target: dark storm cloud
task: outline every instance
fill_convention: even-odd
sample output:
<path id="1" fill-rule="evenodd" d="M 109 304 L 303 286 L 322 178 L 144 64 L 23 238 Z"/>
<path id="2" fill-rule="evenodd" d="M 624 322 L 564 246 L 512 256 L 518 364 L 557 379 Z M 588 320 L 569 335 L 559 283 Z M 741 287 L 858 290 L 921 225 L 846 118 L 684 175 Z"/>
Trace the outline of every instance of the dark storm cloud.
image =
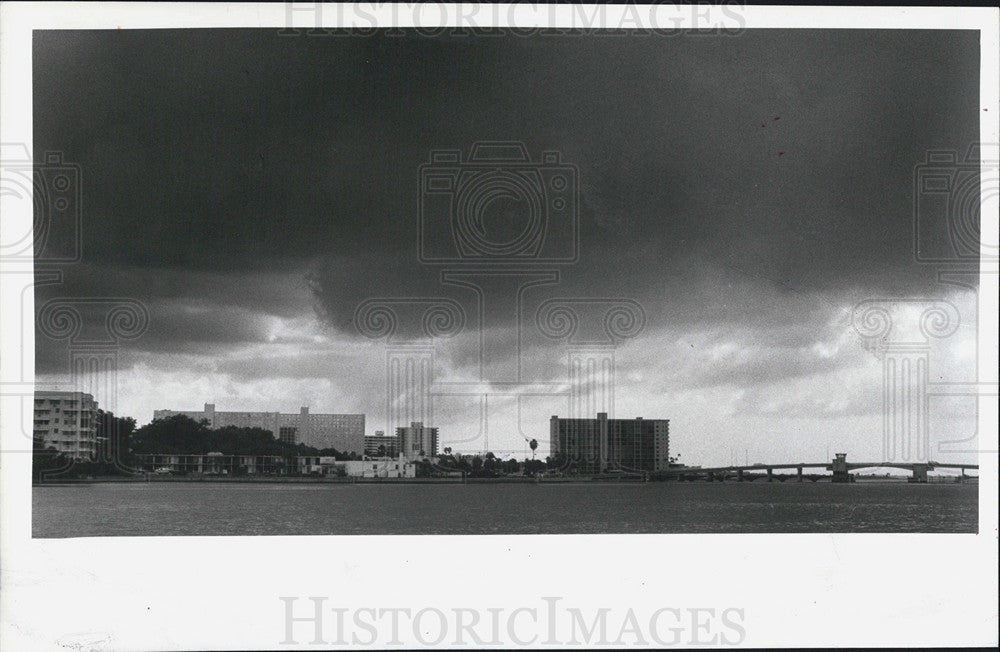
<path id="1" fill-rule="evenodd" d="M 203 273 L 250 274 L 313 264 L 312 285 L 326 317 L 347 332 L 358 303 L 372 296 L 446 295 L 435 268 L 417 263 L 419 167 L 436 147 L 466 149 L 476 140 L 523 140 L 533 157 L 554 149 L 580 169 L 581 260 L 563 269 L 559 293 L 637 297 L 658 320 L 680 318 L 670 308 L 684 295 L 701 291 L 702 302 L 687 302 L 689 320 L 733 319 L 743 309 L 721 288 L 705 283 L 706 275 L 735 274 L 787 292 L 838 291 L 852 286 L 876 293 L 932 291 L 931 272 L 912 263 L 912 170 L 929 148 L 964 148 L 978 136 L 978 33 L 941 31 L 749 30 L 736 37 L 537 36 L 532 38 L 282 37 L 272 30 L 113 31 L 109 32 L 35 32 L 34 151 L 58 150 L 84 168 L 84 259 L 107 273 L 82 280 L 70 269 L 67 282 L 86 296 L 195 297 L 226 303 L 224 295 L 239 283 L 205 284 Z M 243 289 L 233 301 L 258 312 L 295 312 L 278 293 Z M 204 337 L 243 341 L 259 335 L 244 319 L 228 329 L 211 317 Z M 155 336 L 165 341 L 202 327 L 168 321 Z"/>
<path id="2" fill-rule="evenodd" d="M 193 306 L 211 306 L 215 308 L 247 306 L 279 316 L 292 317 L 301 313 L 303 296 L 308 294 L 308 284 L 301 269 L 293 268 L 286 269 L 274 268 L 268 271 L 228 272 L 216 272 L 175 268 L 137 267 L 107 263 L 95 264 L 86 263 L 74 266 L 63 283 L 39 286 L 38 297 L 43 300 L 56 297 L 139 296 L 145 301 L 178 302 L 190 300 Z"/>
<path id="3" fill-rule="evenodd" d="M 223 348 L 275 340 L 272 330 L 275 321 L 299 318 L 312 300 L 307 281 L 300 270 L 279 268 L 269 272 L 225 272 L 83 263 L 75 266 L 67 273 L 63 282 L 36 286 L 36 372 L 41 373 L 66 373 L 68 368 L 68 336 L 54 340 L 44 332 L 42 321 L 47 306 L 64 305 L 79 315 L 82 327 L 77 338 L 105 341 L 110 337 L 106 322 L 108 313 L 115 305 L 136 300 L 148 318 L 140 338 L 124 343 L 133 351 L 217 354 Z M 78 298 L 101 299 L 90 305 L 78 302 Z"/>

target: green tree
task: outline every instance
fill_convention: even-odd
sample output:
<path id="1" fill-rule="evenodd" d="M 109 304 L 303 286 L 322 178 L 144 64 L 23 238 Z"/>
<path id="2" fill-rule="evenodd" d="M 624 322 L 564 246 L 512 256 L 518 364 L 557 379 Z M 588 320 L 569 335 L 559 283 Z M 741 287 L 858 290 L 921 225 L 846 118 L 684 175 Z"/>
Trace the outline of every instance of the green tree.
<path id="1" fill-rule="evenodd" d="M 184 415 L 177 415 L 164 419 L 158 419 L 136 430 L 133 436 L 133 452 L 138 453 L 181 454 L 205 454 L 212 451 L 210 446 L 215 442 L 210 439 L 211 431 L 204 420 L 199 423 Z"/>
<path id="2" fill-rule="evenodd" d="M 462 463 L 453 455 L 449 452 L 439 457 L 437 465 L 441 470 L 449 471 L 462 470 Z"/>
<path id="3" fill-rule="evenodd" d="M 524 463 L 525 473 L 532 475 L 546 471 L 546 464 L 543 460 L 532 459 L 530 460 L 526 459 Z"/>
<path id="4" fill-rule="evenodd" d="M 416 477 L 430 477 L 434 475 L 434 468 L 429 459 L 426 458 L 419 461 L 416 467 Z"/>
<path id="5" fill-rule="evenodd" d="M 117 417 L 110 411 L 98 410 L 96 429 L 98 444 L 95 460 L 100 466 L 98 473 L 115 475 L 135 472 L 138 466 L 133 451 L 133 435 L 136 429 L 136 420 L 131 417 Z"/>
<path id="6" fill-rule="evenodd" d="M 60 454 L 53 446 L 46 447 L 41 437 L 33 438 L 32 473 L 34 482 L 39 482 L 51 476 L 65 474 L 73 465 L 73 461 Z"/>

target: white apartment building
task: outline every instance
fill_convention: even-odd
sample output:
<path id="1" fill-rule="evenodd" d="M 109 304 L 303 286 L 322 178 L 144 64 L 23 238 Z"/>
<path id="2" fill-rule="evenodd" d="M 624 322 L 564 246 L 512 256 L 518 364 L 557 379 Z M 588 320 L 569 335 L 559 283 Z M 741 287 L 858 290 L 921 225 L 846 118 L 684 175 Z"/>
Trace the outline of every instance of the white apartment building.
<path id="1" fill-rule="evenodd" d="M 42 441 L 44 446 L 56 449 L 60 453 L 75 460 L 86 460 L 93 459 L 97 451 L 97 420 L 98 405 L 91 394 L 81 392 L 59 391 L 36 391 L 34 395 L 34 407 L 33 438 Z"/>

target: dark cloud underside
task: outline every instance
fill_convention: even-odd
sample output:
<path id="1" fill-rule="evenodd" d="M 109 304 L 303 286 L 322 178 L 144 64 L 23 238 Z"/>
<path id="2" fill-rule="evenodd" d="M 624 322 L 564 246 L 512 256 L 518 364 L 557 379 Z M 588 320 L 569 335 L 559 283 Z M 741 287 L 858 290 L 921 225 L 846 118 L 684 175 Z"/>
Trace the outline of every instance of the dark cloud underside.
<path id="1" fill-rule="evenodd" d="M 212 296 L 205 274 L 293 273 L 311 264 L 317 299 L 334 322 L 345 328 L 359 301 L 375 295 L 442 294 L 437 268 L 417 264 L 419 168 L 434 148 L 466 149 L 476 140 L 521 140 L 535 157 L 554 149 L 580 169 L 581 262 L 564 270 L 562 292 L 636 297 L 654 306 L 682 291 L 709 300 L 722 289 L 708 281 L 730 274 L 797 291 L 834 292 L 857 285 L 873 292 L 925 293 L 933 287 L 933 271 L 914 264 L 911 241 L 913 169 L 929 149 L 963 149 L 978 137 L 978 32 L 883 30 L 749 30 L 737 36 L 418 37 L 378 35 L 364 38 L 281 36 L 274 30 L 35 31 L 33 56 L 35 152 L 57 150 L 83 168 L 84 267 L 69 271 L 65 290 L 156 300 Z M 254 327 L 226 327 L 226 315 L 204 321 L 205 340 L 258 338 Z M 242 306 L 289 313 L 279 293 L 244 291 Z"/>

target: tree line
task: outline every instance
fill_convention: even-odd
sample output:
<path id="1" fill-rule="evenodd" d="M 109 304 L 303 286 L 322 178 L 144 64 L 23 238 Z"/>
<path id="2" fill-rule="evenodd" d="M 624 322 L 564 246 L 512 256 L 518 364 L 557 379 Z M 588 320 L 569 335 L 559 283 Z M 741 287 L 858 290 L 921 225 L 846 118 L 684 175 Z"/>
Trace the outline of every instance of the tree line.
<path id="1" fill-rule="evenodd" d="M 294 457 L 299 456 L 329 456 L 341 461 L 361 458 L 355 453 L 345 453 L 332 448 L 319 449 L 300 443 L 281 442 L 270 430 L 230 426 L 212 429 L 206 420 L 196 421 L 182 414 L 156 420 L 137 429 L 135 419 L 130 417 L 117 417 L 111 412 L 97 410 L 97 444 L 94 460 L 74 460 L 36 437 L 33 443 L 33 472 L 36 482 L 42 478 L 129 475 L 139 470 L 138 454 L 196 455 L 217 452 L 225 455 Z"/>
<path id="2" fill-rule="evenodd" d="M 426 459 L 420 461 L 416 469 L 418 477 L 423 476 L 430 477 L 444 473 L 461 472 L 469 477 L 497 477 L 503 475 L 532 475 L 556 468 L 563 462 L 554 458 L 548 458 L 544 461 L 535 459 L 527 459 L 520 461 L 513 459 L 501 460 L 492 452 L 487 452 L 482 456 L 478 455 L 470 456 L 453 455 L 450 449 L 446 449 L 444 454 L 437 458 L 437 463 L 433 464 Z"/>
<path id="3" fill-rule="evenodd" d="M 183 414 L 155 420 L 139 429 L 132 417 L 117 417 L 111 412 L 98 410 L 96 455 L 93 460 L 75 461 L 36 438 L 34 444 L 33 471 L 36 482 L 43 478 L 131 475 L 140 469 L 138 454 L 202 455 L 214 452 L 226 455 L 249 456 L 277 456 L 287 458 L 302 456 L 317 456 L 332 457 L 339 461 L 362 459 L 357 453 L 339 451 L 333 448 L 318 449 L 304 444 L 283 442 L 267 429 L 229 426 L 212 429 L 207 420 L 197 421 Z M 532 475 L 550 470 L 571 470 L 574 466 L 561 456 L 548 457 L 544 460 L 528 459 L 519 462 L 515 459 L 501 460 L 491 452 L 474 456 L 453 455 L 450 447 L 433 463 L 425 458 L 417 463 L 417 475 L 427 477 L 459 471 L 469 477 L 496 477 L 502 475 Z"/>
<path id="4" fill-rule="evenodd" d="M 195 455 L 216 452 L 226 455 L 265 456 L 325 456 L 334 457 L 339 461 L 361 458 L 355 453 L 345 453 L 333 448 L 317 448 L 303 444 L 283 442 L 267 429 L 230 426 L 213 429 L 209 427 L 207 420 L 196 421 L 184 415 L 175 415 L 168 418 L 155 420 L 135 431 L 131 441 L 131 449 L 134 454 L 180 454 Z"/>

